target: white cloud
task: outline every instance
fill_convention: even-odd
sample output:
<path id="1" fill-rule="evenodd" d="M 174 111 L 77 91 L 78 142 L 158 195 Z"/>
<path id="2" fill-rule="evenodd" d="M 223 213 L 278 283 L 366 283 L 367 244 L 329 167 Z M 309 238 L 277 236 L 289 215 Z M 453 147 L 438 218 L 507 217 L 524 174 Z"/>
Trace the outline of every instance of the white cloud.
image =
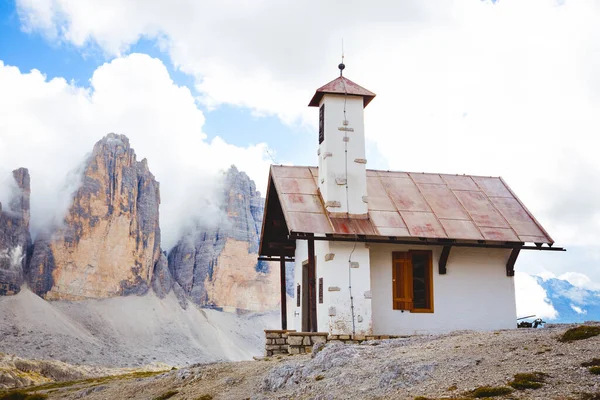
<path id="1" fill-rule="evenodd" d="M 587 275 L 576 272 L 567 272 L 560 275 L 557 279 L 568 282 L 572 286 L 567 289 L 564 289 L 560 286 L 555 288 L 554 295 L 566 297 L 574 303 L 584 307 L 590 301 L 590 296 L 594 296 L 594 292 L 590 291 L 596 291 L 596 294 L 600 292 L 600 285 L 593 282 Z"/>
<path id="2" fill-rule="evenodd" d="M 587 314 L 587 312 L 586 310 L 581 308 L 581 307 L 576 306 L 573 304 L 571 304 L 570 307 L 577 313 L 581 315 L 583 315 Z"/>
<path id="3" fill-rule="evenodd" d="M 558 290 L 553 294 L 565 297 L 577 304 L 585 305 L 587 300 L 590 294 L 584 289 L 576 287 L 573 287 L 566 290 Z"/>
<path id="4" fill-rule="evenodd" d="M 316 126 L 316 111 L 305 107 L 315 88 L 336 77 L 342 37 L 345 41 L 347 76 L 379 95 L 366 111 L 367 138 L 377 146 L 387 168 L 402 170 L 502 175 L 560 245 L 597 247 L 600 237 L 600 160 L 596 154 L 600 144 L 600 77 L 600 4 L 592 1 L 519 0 L 485 1 L 459 0 L 346 2 L 342 4 L 310 0 L 304 2 L 258 1 L 251 2 L 225 1 L 100 0 L 16 0 L 25 30 L 41 32 L 53 41 L 67 42 L 84 49 L 90 45 L 99 46 L 109 57 L 121 54 L 142 37 L 156 39 L 178 69 L 193 76 L 202 102 L 210 106 L 225 104 L 248 107 L 258 114 L 276 115 L 286 122 Z M 556 274 L 591 266 L 594 260 L 571 253 L 528 256 L 530 273 L 550 269 Z M 593 280 L 600 275 L 590 271 Z"/>
<path id="5" fill-rule="evenodd" d="M 58 36 L 58 26 L 61 22 L 56 20 L 59 15 L 53 4 L 53 0 L 23 0 L 19 2 L 18 12 L 22 23 L 22 29 L 27 32 L 39 30 L 51 39 L 56 39 Z"/>
<path id="6" fill-rule="evenodd" d="M 574 272 L 567 272 L 557 277 L 559 279 L 567 281 L 577 288 L 579 288 L 596 291 L 600 290 L 600 284 L 594 282 L 586 275 L 582 273 Z"/>
<path id="7" fill-rule="evenodd" d="M 26 73 L 0 63 L 0 145 L 1 175 L 7 177 L 9 170 L 22 166 L 30 168 L 32 182 L 32 229 L 35 233 L 52 222 L 60 220 L 70 201 L 70 195 L 77 186 L 77 179 L 66 179 L 67 175 L 77 178 L 76 170 L 97 141 L 110 132 L 122 133 L 128 136 L 139 160 L 147 157 L 151 170 L 161 185 L 161 226 L 163 234 L 163 247 L 167 249 L 172 246 L 185 226 L 195 216 L 210 214 L 207 210 L 215 207 L 216 175 L 233 164 L 257 181 L 258 187 L 265 187 L 268 170 L 264 143 L 243 148 L 228 144 L 218 137 L 208 143 L 202 130 L 204 114 L 199 110 L 189 89 L 175 85 L 161 61 L 142 54 L 132 54 L 98 67 L 91 80 L 89 89 L 82 88 L 58 78 L 48 81 L 43 74 L 36 70 Z M 0 201 L 7 198 L 8 185 L 0 185 Z"/>
<path id="8" fill-rule="evenodd" d="M 545 270 L 542 271 L 535 274 L 536 275 L 543 279 L 545 281 L 556 278 L 556 275 L 553 273 L 549 271 Z"/>
<path id="9" fill-rule="evenodd" d="M 24 27 L 79 46 L 98 45 L 109 55 L 119 55 L 141 37 L 156 38 L 178 68 L 195 77 L 201 100 L 212 107 L 224 103 L 252 108 L 256 113 L 278 115 L 283 121 L 316 124 L 316 113 L 305 107 L 315 88 L 335 77 L 342 37 L 345 41 L 349 77 L 379 94 L 367 111 L 367 137 L 375 142 L 392 169 L 502 175 L 561 244 L 596 244 L 600 239 L 600 185 L 588 184 L 600 174 L 600 162 L 595 153 L 600 143 L 597 133 L 600 123 L 600 79 L 596 76 L 600 61 L 600 7 L 597 2 L 544 0 L 491 2 L 467 0 L 346 2 L 342 5 L 314 0 L 293 3 L 268 0 L 251 2 L 223 1 L 219 2 L 143 0 L 119 1 L 17 0 Z"/>
<path id="10" fill-rule="evenodd" d="M 546 319 L 554 319 L 558 317 L 558 312 L 553 306 L 544 289 L 538 282 L 535 277 L 523 272 L 515 272 L 515 288 L 517 311 L 519 317 L 534 315 L 539 318 Z"/>

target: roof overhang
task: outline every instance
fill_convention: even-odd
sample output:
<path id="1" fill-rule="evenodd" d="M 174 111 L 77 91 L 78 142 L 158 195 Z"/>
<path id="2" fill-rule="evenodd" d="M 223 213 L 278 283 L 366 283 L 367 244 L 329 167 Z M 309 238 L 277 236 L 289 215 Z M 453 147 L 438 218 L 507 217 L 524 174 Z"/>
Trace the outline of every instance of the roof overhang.
<path id="1" fill-rule="evenodd" d="M 521 250 L 560 251 L 567 251 L 563 248 L 559 247 L 552 247 L 552 243 L 545 246 L 541 243 L 538 243 L 534 246 L 527 246 L 522 242 L 503 242 L 473 241 L 461 241 L 449 239 L 439 239 L 423 238 L 409 240 L 393 237 L 372 237 L 357 235 L 351 237 L 339 235 L 331 235 L 317 236 L 311 233 L 292 233 L 289 237 L 296 240 L 305 240 L 313 242 L 317 240 L 336 242 L 371 243 L 436 246 L 443 247 L 438 262 L 438 272 L 441 276 L 447 273 L 447 264 L 451 249 L 454 247 L 465 247 L 495 249 L 504 249 L 511 250 L 510 254 L 506 262 L 506 275 L 512 278 L 515 274 L 515 264 L 518 256 Z"/>
<path id="2" fill-rule="evenodd" d="M 259 249 L 259 258 L 267 260 L 273 260 L 282 258 L 291 259 L 295 256 L 295 240 L 289 238 L 289 230 L 273 178 L 273 168 L 271 167 L 269 174 L 268 184 L 261 233 Z"/>
<path id="3" fill-rule="evenodd" d="M 375 98 L 376 94 L 364 88 L 350 80 L 342 76 L 341 76 L 326 84 L 318 89 L 317 89 L 309 104 L 310 107 L 318 107 L 322 99 L 325 94 L 332 94 L 343 95 L 358 96 L 363 98 L 363 107 L 365 107 Z"/>
<path id="4" fill-rule="evenodd" d="M 462 241 L 451 239 L 421 238 L 412 238 L 408 239 L 404 238 L 393 237 L 357 235 L 336 235 L 332 234 L 324 235 L 317 235 L 310 233 L 292 232 L 289 236 L 290 239 L 297 240 L 310 240 L 340 242 L 373 243 L 392 244 L 417 245 L 440 246 L 460 247 L 512 249 L 517 248 L 524 250 L 555 251 L 567 251 L 562 247 L 553 247 L 553 245 L 540 243 L 532 246 L 519 242 L 485 241 L 487 240 L 475 241 Z"/>

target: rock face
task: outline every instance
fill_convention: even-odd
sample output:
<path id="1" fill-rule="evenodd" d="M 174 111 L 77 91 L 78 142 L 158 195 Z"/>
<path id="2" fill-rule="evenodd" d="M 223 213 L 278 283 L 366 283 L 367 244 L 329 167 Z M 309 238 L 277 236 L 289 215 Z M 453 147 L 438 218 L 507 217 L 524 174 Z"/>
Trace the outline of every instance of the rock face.
<path id="1" fill-rule="evenodd" d="M 276 308 L 279 301 L 279 269 L 264 262 L 256 262 L 264 209 L 264 200 L 249 177 L 232 166 L 224 177 L 223 210 L 227 217 L 226 222 L 215 228 L 207 230 L 199 228 L 186 234 L 170 252 L 168 258 L 169 269 L 173 278 L 193 302 L 204 307 L 258 311 L 262 311 Z"/>
<path id="2" fill-rule="evenodd" d="M 155 265 L 160 258 L 159 197 L 159 185 L 149 170 L 145 159 L 139 163 L 127 137 L 123 135 L 109 134 L 95 145 L 84 171 L 82 184 L 74 196 L 73 202 L 65 218 L 64 225 L 51 232 L 37 236 L 28 274 L 31 289 L 40 296 L 50 300 L 58 299 L 75 300 L 90 298 L 103 298 L 147 292 Z"/>
<path id="3" fill-rule="evenodd" d="M 32 243 L 29 231 L 30 209 L 30 178 L 28 170 L 23 167 L 12 172 L 16 183 L 17 190 L 6 210 L 0 202 L 0 295 L 10 295 L 18 293 L 24 278 L 24 274 L 27 263 L 27 252 Z"/>
<path id="4" fill-rule="evenodd" d="M 159 218 L 159 186 L 149 169 L 145 159 L 139 163 L 126 135 L 109 134 L 96 144 L 83 170 L 82 181 L 61 226 L 39 233 L 32 247 L 29 231 L 29 205 L 30 191 L 29 174 L 25 168 L 13 171 L 17 189 L 7 209 L 0 204 L 0 295 L 16 294 L 26 278 L 32 291 L 48 300 L 81 300 L 91 298 L 99 299 L 134 294 L 145 294 L 151 286 L 159 298 L 165 298 L 172 290 L 182 307 L 186 308 L 189 300 L 202 307 L 232 310 L 265 311 L 277 308 L 279 301 L 279 266 L 257 261 L 258 245 L 264 209 L 264 200 L 249 177 L 232 166 L 223 176 L 222 209 L 222 222 L 211 229 L 203 229 L 199 223 L 183 236 L 168 255 L 161 252 Z"/>
<path id="5" fill-rule="evenodd" d="M 187 309 L 188 302 L 185 293 L 179 284 L 174 281 L 168 267 L 168 261 L 166 253 L 161 253 L 158 261 L 155 265 L 152 280 L 152 287 L 155 293 L 159 298 L 164 299 L 172 289 L 180 305 L 183 309 Z"/>
<path id="6" fill-rule="evenodd" d="M 166 255 L 162 252 L 159 259 L 155 265 L 152 280 L 152 287 L 157 296 L 162 299 L 166 297 L 170 292 L 175 282 L 173 280 L 170 272 L 168 268 L 168 261 Z"/>

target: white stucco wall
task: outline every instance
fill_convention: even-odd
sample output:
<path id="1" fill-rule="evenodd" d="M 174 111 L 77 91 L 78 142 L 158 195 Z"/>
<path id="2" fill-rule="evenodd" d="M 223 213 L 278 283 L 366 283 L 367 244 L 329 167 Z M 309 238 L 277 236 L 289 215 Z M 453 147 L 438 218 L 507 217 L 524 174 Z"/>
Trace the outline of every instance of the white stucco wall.
<path id="1" fill-rule="evenodd" d="M 516 327 L 516 313 L 514 279 L 506 276 L 506 262 L 510 254 L 510 250 L 500 249 L 452 248 L 447 265 L 447 273 L 443 276 L 438 274 L 438 262 L 442 247 L 388 245 L 370 245 L 370 261 L 371 269 L 373 334 L 396 334 L 439 333 L 465 329 L 482 330 L 510 329 Z M 392 310 L 392 251 L 420 250 L 433 249 L 433 267 L 434 313 L 411 313 L 407 311 Z"/>
<path id="2" fill-rule="evenodd" d="M 352 255 L 351 260 L 358 263 L 358 268 L 349 268 L 348 258 L 354 247 L 354 243 L 341 243 L 322 241 L 315 241 L 316 271 L 317 317 L 318 331 L 335 334 L 344 333 L 352 333 L 352 315 L 350 303 L 349 271 L 351 275 L 355 311 L 354 315 L 355 329 L 356 334 L 366 334 L 371 333 L 371 314 L 370 281 L 371 277 L 369 252 L 364 243 L 357 243 Z M 288 306 L 288 329 L 302 330 L 302 307 L 297 307 L 296 292 L 297 285 L 302 283 L 302 264 L 307 258 L 308 248 L 306 240 L 298 240 L 296 244 L 296 261 L 295 265 L 294 298 Z M 319 278 L 323 278 L 323 303 L 319 303 Z M 333 260 L 325 261 L 326 254 L 334 254 Z M 329 316 L 330 307 L 335 307 L 335 316 Z M 329 288 L 340 288 L 331 292 Z"/>
<path id="3" fill-rule="evenodd" d="M 294 311 L 296 311 L 296 305 L 295 292 L 296 288 L 294 283 L 294 291 L 291 296 L 288 295 L 286 306 L 287 316 L 287 329 L 292 330 L 297 330 L 296 325 L 297 327 L 294 315 Z"/>
<path id="4" fill-rule="evenodd" d="M 301 307 L 297 307 L 297 285 L 302 283 L 302 262 L 307 259 L 307 242 L 303 240 L 297 240 L 296 243 L 294 272 L 293 293 L 292 298 L 293 296 L 292 304 L 287 306 L 288 313 L 287 317 L 288 325 L 288 329 L 292 330 L 301 331 L 302 326 L 301 321 Z"/>
<path id="5" fill-rule="evenodd" d="M 369 252 L 364 243 L 357 243 L 355 249 L 353 243 L 330 242 L 328 252 L 334 255 L 334 260 L 318 263 L 318 277 L 324 277 L 324 304 L 320 304 L 318 316 L 320 331 L 327 331 L 333 334 L 351 334 L 353 330 L 353 322 L 350 297 L 350 281 L 354 307 L 354 328 L 356 334 L 370 334 L 372 329 L 371 324 L 371 314 L 370 281 L 371 277 L 369 263 L 370 263 Z M 352 262 L 358 263 L 358 268 L 349 268 L 349 256 Z M 330 306 L 334 309 L 335 315 L 329 316 Z M 317 258 L 324 261 L 325 254 Z M 330 288 L 340 289 L 330 292 Z"/>
<path id="6" fill-rule="evenodd" d="M 364 109 L 362 97 L 326 94 L 321 101 L 321 105 L 325 103 L 324 126 L 324 140 L 319 147 L 319 187 L 325 203 L 329 201 L 339 201 L 341 207 L 329 207 L 327 211 L 356 214 L 365 214 L 369 211 L 362 197 L 367 195 L 366 172 L 366 164 L 354 162 L 365 157 Z M 347 200 L 345 185 L 336 184 L 336 178 L 346 178 L 346 164 L 348 173 L 348 189 L 349 195 Z M 344 143 L 345 131 L 339 131 L 340 127 L 354 130 L 347 133 L 349 141 Z M 344 127 L 344 103 L 346 110 L 346 118 L 348 125 Z M 345 154 L 346 146 L 348 151 L 347 162 Z"/>
<path id="7" fill-rule="evenodd" d="M 308 260 L 308 245 L 306 240 L 296 240 L 294 276 L 294 288 L 292 304 L 287 306 L 288 314 L 288 329 L 302 331 L 302 300 L 299 308 L 297 305 L 297 284 L 303 285 L 302 279 L 303 262 Z M 319 278 L 322 277 L 321 272 L 324 262 L 324 255 L 329 252 L 329 242 L 323 241 L 315 241 L 316 273 L 317 316 L 318 331 L 327 331 L 327 312 L 326 301 L 322 304 L 318 304 L 319 284 Z M 325 286 L 324 291 L 324 296 L 327 290 Z"/>
<path id="8" fill-rule="evenodd" d="M 329 294 L 327 290 L 328 281 L 327 272 L 328 271 L 330 262 L 325 262 L 325 255 L 330 252 L 330 243 L 325 241 L 316 241 L 315 244 L 316 266 L 316 282 L 317 304 L 317 316 L 318 332 L 328 332 L 328 312 Z M 323 303 L 319 303 L 319 278 L 323 278 Z"/>

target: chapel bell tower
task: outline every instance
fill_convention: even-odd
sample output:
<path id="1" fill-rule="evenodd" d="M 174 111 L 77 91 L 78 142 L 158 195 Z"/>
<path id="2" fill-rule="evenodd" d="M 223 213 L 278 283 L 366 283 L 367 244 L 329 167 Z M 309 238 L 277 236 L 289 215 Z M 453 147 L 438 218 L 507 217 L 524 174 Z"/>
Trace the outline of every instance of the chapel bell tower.
<path id="1" fill-rule="evenodd" d="M 360 218 L 368 218 L 365 146 L 364 121 L 364 109 L 374 98 L 375 94 L 351 81 L 343 76 L 344 64 L 339 65 L 340 73 L 339 77 L 316 90 L 315 94 L 308 105 L 312 107 L 319 107 L 319 147 L 318 152 L 319 160 L 318 181 L 319 187 L 326 209 L 332 216 Z"/>

